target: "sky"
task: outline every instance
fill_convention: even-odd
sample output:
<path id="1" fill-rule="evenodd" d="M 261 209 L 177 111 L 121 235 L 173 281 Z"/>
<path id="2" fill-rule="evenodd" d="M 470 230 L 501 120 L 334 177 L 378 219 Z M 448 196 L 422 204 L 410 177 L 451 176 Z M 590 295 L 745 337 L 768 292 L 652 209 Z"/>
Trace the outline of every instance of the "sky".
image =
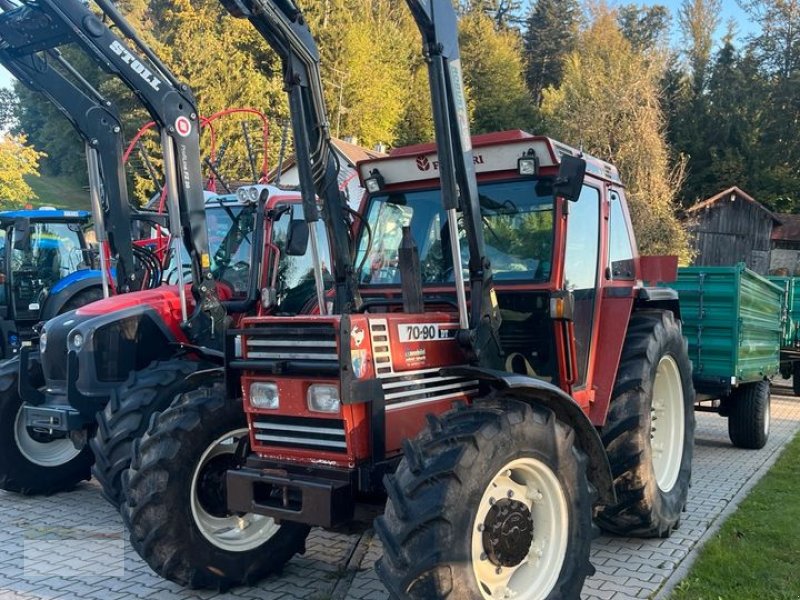
<path id="1" fill-rule="evenodd" d="M 740 38 L 756 32 L 756 27 L 749 19 L 747 15 L 739 6 L 736 0 L 722 0 L 722 25 L 717 33 L 718 39 L 724 33 L 726 24 L 729 19 L 735 20 L 737 24 Z M 677 30 L 677 11 L 684 0 L 660 0 L 652 1 L 630 0 L 610 0 L 608 4 L 615 5 L 634 3 L 641 5 L 650 5 L 657 4 L 666 5 L 673 14 L 673 29 L 671 33 L 672 43 L 677 46 L 680 40 L 679 32 Z M 0 87 L 10 87 L 13 80 L 12 76 L 0 66 Z"/>

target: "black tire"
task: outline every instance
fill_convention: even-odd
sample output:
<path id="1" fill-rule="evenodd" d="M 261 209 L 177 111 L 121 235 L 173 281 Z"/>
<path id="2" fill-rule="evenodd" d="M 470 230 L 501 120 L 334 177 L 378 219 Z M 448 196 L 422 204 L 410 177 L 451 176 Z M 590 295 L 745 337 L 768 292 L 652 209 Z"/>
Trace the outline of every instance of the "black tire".
<path id="1" fill-rule="evenodd" d="M 611 465 L 618 501 L 616 505 L 605 507 L 598 515 L 597 522 L 603 528 L 616 534 L 641 537 L 668 537 L 677 525 L 686 502 L 690 485 L 695 426 L 694 403 L 695 396 L 686 340 L 682 337 L 680 324 L 669 311 L 641 311 L 631 315 L 606 424 L 600 433 Z M 651 436 L 655 430 L 651 419 L 655 378 L 660 362 L 665 357 L 670 357 L 677 368 L 683 398 L 683 440 L 675 450 L 682 452 L 675 482 L 666 490 L 662 490 L 657 480 Z"/>
<path id="2" fill-rule="evenodd" d="M 794 361 L 792 364 L 792 378 L 793 392 L 795 396 L 800 396 L 800 361 Z"/>
<path id="3" fill-rule="evenodd" d="M 67 460 L 72 453 L 70 439 L 62 439 L 46 442 L 47 438 L 35 439 L 18 421 L 23 403 L 18 391 L 19 358 L 13 358 L 0 364 L 0 489 L 26 495 L 49 494 L 69 490 L 82 481 L 90 479 L 90 469 L 93 457 L 87 446 Z M 31 355 L 31 382 L 38 387 L 43 383 L 38 361 Z M 47 457 L 48 449 L 63 456 L 66 451 L 65 462 L 61 463 L 53 457 Z M 30 458 L 34 450 L 39 460 Z"/>
<path id="4" fill-rule="evenodd" d="M 587 457 L 577 449 L 573 431 L 558 420 L 550 410 L 506 398 L 499 398 L 447 413 L 440 418 L 429 417 L 429 425 L 416 439 L 404 442 L 405 454 L 395 474 L 384 479 L 388 497 L 385 513 L 375 521 L 375 529 L 383 544 L 384 555 L 376 564 L 376 571 L 394 599 L 432 600 L 440 598 L 463 599 L 482 598 L 478 577 L 473 570 L 472 534 L 487 491 L 510 461 L 520 458 L 534 458 L 556 478 L 564 497 L 568 524 L 565 555 L 556 579 L 543 591 L 550 598 L 578 598 L 586 577 L 594 572 L 589 560 L 590 546 L 594 533 L 591 517 L 595 490 L 587 480 Z M 490 560 L 489 569 L 504 561 L 483 552 L 475 561 Z M 527 553 L 533 546 L 526 540 L 517 544 L 515 552 Z M 535 543 L 537 526 L 528 512 Z"/>
<path id="5" fill-rule="evenodd" d="M 733 392 L 729 401 L 728 430 L 730 439 L 734 446 L 746 449 L 760 449 L 764 447 L 769 437 L 770 421 L 770 387 L 768 381 L 765 380 L 742 385 Z"/>
<path id="6" fill-rule="evenodd" d="M 89 443 L 96 459 L 91 472 L 100 484 L 103 496 L 113 505 L 118 508 L 122 499 L 122 474 L 130 465 L 133 441 L 145 434 L 154 413 L 166 410 L 177 396 L 209 383 L 209 377 L 204 375 L 190 376 L 207 366 L 197 361 L 174 360 L 151 363 L 145 370 L 132 373 L 124 385 L 114 392 L 103 411 L 97 413 L 98 428 Z"/>
<path id="7" fill-rule="evenodd" d="M 102 288 L 97 286 L 93 286 L 82 291 L 76 294 L 66 302 L 58 312 L 59 315 L 79 308 L 83 306 L 104 299 Z"/>
<path id="8" fill-rule="evenodd" d="M 224 384 L 215 384 L 185 394 L 177 399 L 170 408 L 154 417 L 146 434 L 134 443 L 133 458 L 130 468 L 124 475 L 125 498 L 120 509 L 129 531 L 132 546 L 156 573 L 165 578 L 190 588 L 225 589 L 239 585 L 251 585 L 268 575 L 280 570 L 295 554 L 304 552 L 309 526 L 284 521 L 271 537 L 251 550 L 232 551 L 211 543 L 198 526 L 192 508 L 191 488 L 196 467 L 204 452 L 217 440 L 231 432 L 248 428 L 240 401 L 226 399 Z M 224 507 L 224 477 L 218 477 L 221 489 L 207 490 Z"/>

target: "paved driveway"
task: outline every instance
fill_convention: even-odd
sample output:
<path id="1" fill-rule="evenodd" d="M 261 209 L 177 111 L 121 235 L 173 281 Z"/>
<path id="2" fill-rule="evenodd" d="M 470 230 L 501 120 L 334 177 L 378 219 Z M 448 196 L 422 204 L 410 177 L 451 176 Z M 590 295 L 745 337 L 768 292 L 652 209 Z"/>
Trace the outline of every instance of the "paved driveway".
<path id="1" fill-rule="evenodd" d="M 315 530 L 308 541 L 308 553 L 289 562 L 281 577 L 272 578 L 253 588 L 238 588 L 226 594 L 187 591 L 154 575 L 129 546 L 118 514 L 102 500 L 95 485 L 89 482 L 71 493 L 45 498 L 25 498 L 0 491 L 0 600 L 39 600 L 79 598 L 114 600 L 121 598 L 205 599 L 334 600 L 382 600 L 388 597 L 371 568 L 381 549 L 369 533 L 346 535 Z M 800 401 L 791 397 L 789 388 L 773 388 L 773 427 L 768 446 L 760 451 L 737 450 L 728 442 L 726 421 L 714 414 L 698 413 L 693 485 L 681 528 L 668 540 L 641 540 L 604 536 L 595 541 L 592 553 L 597 572 L 584 587 L 584 599 L 647 598 L 660 588 L 742 488 L 752 484 L 762 466 L 769 463 L 800 428 Z"/>

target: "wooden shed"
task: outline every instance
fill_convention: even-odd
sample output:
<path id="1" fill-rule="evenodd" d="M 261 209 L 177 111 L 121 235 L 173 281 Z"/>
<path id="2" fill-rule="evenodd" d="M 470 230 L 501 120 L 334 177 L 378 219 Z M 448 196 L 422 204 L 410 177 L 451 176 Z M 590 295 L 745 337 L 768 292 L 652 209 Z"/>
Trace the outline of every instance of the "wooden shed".
<path id="1" fill-rule="evenodd" d="M 724 266 L 745 262 L 747 267 L 759 274 L 766 275 L 770 268 L 770 256 L 772 232 L 774 227 L 781 225 L 779 218 L 762 204 L 737 187 L 732 187 L 687 209 L 686 214 L 688 227 L 693 234 L 694 246 L 696 253 L 694 264 L 704 266 Z"/>

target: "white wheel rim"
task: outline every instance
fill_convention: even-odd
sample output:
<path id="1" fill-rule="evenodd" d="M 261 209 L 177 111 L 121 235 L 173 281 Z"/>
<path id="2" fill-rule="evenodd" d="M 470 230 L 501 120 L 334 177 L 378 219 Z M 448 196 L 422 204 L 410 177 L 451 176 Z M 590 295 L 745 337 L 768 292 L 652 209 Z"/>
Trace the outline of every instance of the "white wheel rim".
<path id="1" fill-rule="evenodd" d="M 664 355 L 659 362 L 654 383 L 651 411 L 651 426 L 650 430 L 652 461 L 658 487 L 664 492 L 670 492 L 678 480 L 682 461 L 685 431 L 684 398 L 680 372 L 674 357 Z"/>
<path id="2" fill-rule="evenodd" d="M 497 472 L 491 480 L 481 499 L 472 529 L 471 561 L 478 588 L 484 600 L 496 600 L 502 598 L 513 598 L 517 600 L 542 600 L 550 594 L 558 581 L 566 555 L 569 535 L 569 517 L 567 500 L 558 478 L 548 466 L 535 458 L 521 458 L 510 462 Z M 530 512 L 533 523 L 533 538 L 526 557 L 516 566 L 500 567 L 488 558 L 483 541 L 483 530 L 487 515 L 495 502 L 508 497 L 523 503 Z"/>
<path id="3" fill-rule="evenodd" d="M 199 500 L 197 492 L 197 482 L 204 466 L 215 457 L 225 454 L 235 454 L 239 439 L 249 434 L 247 428 L 231 431 L 221 436 L 208 446 L 200 458 L 192 476 L 191 491 L 191 509 L 195 524 L 203 536 L 213 545 L 223 550 L 231 552 L 244 552 L 255 549 L 273 537 L 280 527 L 271 517 L 248 513 L 241 515 L 233 515 L 221 518 L 206 511 Z"/>
<path id="4" fill-rule="evenodd" d="M 14 435 L 16 446 L 24 458 L 35 465 L 47 468 L 59 467 L 71 461 L 81 453 L 81 449 L 77 449 L 69 438 L 60 438 L 47 442 L 40 442 L 32 438 L 27 429 L 24 415 L 23 404 L 19 409 L 15 418 Z"/>

